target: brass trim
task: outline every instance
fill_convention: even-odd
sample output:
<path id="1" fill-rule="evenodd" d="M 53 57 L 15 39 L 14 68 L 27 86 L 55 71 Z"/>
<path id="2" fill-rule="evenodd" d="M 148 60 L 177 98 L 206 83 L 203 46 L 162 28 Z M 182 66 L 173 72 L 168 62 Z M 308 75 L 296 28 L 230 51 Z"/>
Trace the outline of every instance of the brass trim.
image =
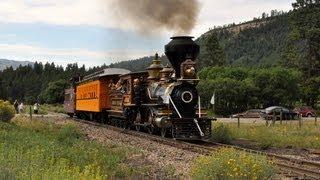
<path id="1" fill-rule="evenodd" d="M 166 116 L 174 114 L 172 113 L 157 113 L 156 115 L 162 116 L 166 115 Z"/>

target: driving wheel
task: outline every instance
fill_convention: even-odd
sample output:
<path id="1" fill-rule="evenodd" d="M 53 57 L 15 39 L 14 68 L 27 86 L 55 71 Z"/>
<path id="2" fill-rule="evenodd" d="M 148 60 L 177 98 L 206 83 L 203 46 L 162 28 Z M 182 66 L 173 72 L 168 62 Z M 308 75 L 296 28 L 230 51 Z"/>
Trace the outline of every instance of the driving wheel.
<path id="1" fill-rule="evenodd" d="M 154 126 L 155 116 L 152 109 L 150 108 L 148 108 L 148 114 L 147 119 L 148 117 L 147 121 L 148 119 L 147 123 L 148 121 L 148 126 L 146 126 L 147 132 L 150 134 L 154 134 L 156 130 L 156 127 Z"/>

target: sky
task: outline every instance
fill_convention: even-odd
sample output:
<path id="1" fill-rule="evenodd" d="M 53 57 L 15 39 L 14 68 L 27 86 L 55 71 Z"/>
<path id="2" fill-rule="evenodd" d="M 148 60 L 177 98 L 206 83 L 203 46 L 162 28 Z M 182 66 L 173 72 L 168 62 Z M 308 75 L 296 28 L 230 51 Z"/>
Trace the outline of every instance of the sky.
<path id="1" fill-rule="evenodd" d="M 88 67 L 112 63 L 124 60 L 128 60 L 146 56 L 151 56 L 157 52 L 163 54 L 164 45 L 168 43 L 169 39 L 173 32 L 165 31 L 150 35 L 144 34 L 140 31 L 136 32 L 135 27 L 125 22 L 125 19 L 120 19 L 117 15 L 118 11 L 112 4 L 114 0 L 0 0 L 0 59 L 6 59 L 24 61 L 52 62 L 64 66 L 69 63 L 73 63 L 84 64 Z M 260 16 L 264 12 L 270 13 L 273 9 L 289 11 L 293 0 L 200 0 L 200 13 L 196 25 L 190 35 L 197 37 L 212 27 L 226 24 L 244 22 Z"/>

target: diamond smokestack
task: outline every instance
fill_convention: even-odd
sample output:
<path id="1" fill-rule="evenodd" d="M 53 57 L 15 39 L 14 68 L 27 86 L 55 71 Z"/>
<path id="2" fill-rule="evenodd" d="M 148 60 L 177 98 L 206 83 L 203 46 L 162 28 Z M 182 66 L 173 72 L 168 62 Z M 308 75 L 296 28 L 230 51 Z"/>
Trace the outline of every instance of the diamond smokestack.
<path id="1" fill-rule="evenodd" d="M 172 40 L 166 45 L 165 46 L 165 53 L 174 69 L 176 73 L 176 77 L 179 79 L 181 76 L 180 67 L 181 63 L 188 59 L 195 61 L 198 55 L 199 55 L 200 47 L 193 41 L 193 37 L 189 36 L 176 36 L 171 38 Z"/>

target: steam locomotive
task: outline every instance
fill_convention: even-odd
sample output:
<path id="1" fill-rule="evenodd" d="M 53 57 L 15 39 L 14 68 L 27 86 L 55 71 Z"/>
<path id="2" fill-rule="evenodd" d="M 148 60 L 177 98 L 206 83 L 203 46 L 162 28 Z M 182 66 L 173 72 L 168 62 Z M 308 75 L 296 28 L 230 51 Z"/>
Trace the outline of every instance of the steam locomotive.
<path id="1" fill-rule="evenodd" d="M 201 101 L 196 86 L 199 81 L 195 61 L 199 53 L 200 47 L 188 36 L 179 36 L 170 38 L 172 39 L 165 47 L 165 53 L 172 67 L 168 65 L 164 67 L 156 54 L 154 59 L 147 71 L 139 72 L 131 72 L 125 69 L 109 68 L 89 75 L 82 78 L 72 78 L 72 88 L 65 90 L 65 100 L 64 104 L 65 110 L 70 116 L 91 120 L 97 120 L 115 126 L 126 128 L 133 128 L 139 131 L 144 130 L 151 134 L 158 134 L 164 137 L 169 136 L 175 139 L 192 140 L 201 140 L 210 138 L 211 134 L 211 119 L 207 117 L 205 112 L 201 107 Z"/>

